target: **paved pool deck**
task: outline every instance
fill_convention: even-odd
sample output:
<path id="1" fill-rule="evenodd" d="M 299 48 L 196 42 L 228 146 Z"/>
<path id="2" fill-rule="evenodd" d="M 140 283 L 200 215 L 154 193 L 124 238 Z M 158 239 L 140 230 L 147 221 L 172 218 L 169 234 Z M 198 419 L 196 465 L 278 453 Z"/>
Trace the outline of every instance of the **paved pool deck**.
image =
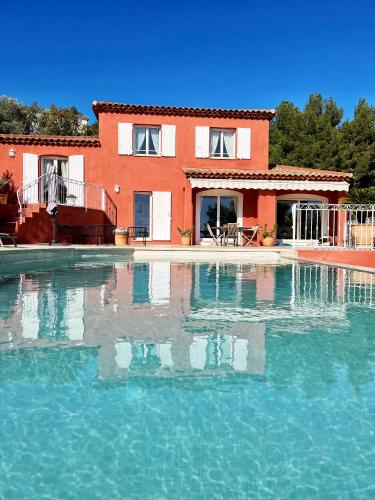
<path id="1" fill-rule="evenodd" d="M 139 261 L 152 259 L 180 261 L 231 261 L 264 264 L 275 264 L 296 261 L 330 265 L 374 273 L 375 269 L 357 265 L 344 264 L 339 262 L 322 262 L 312 256 L 305 258 L 298 255 L 298 250 L 290 247 L 226 247 L 204 246 L 160 245 L 136 245 L 132 246 L 96 245 L 61 245 L 51 246 L 47 244 L 31 245 L 24 244 L 17 247 L 6 246 L 0 249 L 0 273 L 7 269 L 7 266 L 35 264 L 49 264 L 63 260 L 80 260 L 92 257 L 121 257 Z"/>
<path id="2" fill-rule="evenodd" d="M 293 249 L 282 247 L 252 247 L 248 248 L 240 247 L 221 247 L 165 245 L 150 245 L 144 246 L 138 245 L 121 247 L 112 245 L 61 245 L 51 246 L 46 244 L 38 245 L 20 245 L 16 248 L 9 246 L 0 249 L 0 266 L 8 264 L 33 262 L 48 261 L 59 259 L 74 258 L 94 256 L 122 256 L 136 260 L 157 259 L 180 260 L 229 260 L 268 263 L 278 263 L 291 257 L 296 257 L 296 253 Z"/>

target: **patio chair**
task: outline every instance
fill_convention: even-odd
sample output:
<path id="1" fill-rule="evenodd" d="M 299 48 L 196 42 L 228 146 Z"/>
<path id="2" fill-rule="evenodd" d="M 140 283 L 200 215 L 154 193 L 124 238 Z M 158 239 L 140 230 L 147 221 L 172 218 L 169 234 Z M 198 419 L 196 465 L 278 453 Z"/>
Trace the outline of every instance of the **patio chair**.
<path id="1" fill-rule="evenodd" d="M 58 239 L 60 243 L 72 244 L 72 226 L 69 224 L 64 224 L 62 225 L 57 225 L 57 229 Z"/>
<path id="2" fill-rule="evenodd" d="M 86 240 L 89 245 L 93 239 L 96 243 L 96 245 L 103 244 L 103 240 L 104 236 L 103 231 L 103 225 L 99 224 L 92 224 L 87 226 L 87 230 L 84 235 L 84 237 Z"/>
<path id="3" fill-rule="evenodd" d="M 12 235 L 9 233 L 0 233 L 0 247 L 2 247 L 3 249 L 4 245 L 2 239 L 10 239 L 15 248 L 16 246 L 17 248 L 16 240 L 15 242 L 16 235 Z"/>
<path id="4" fill-rule="evenodd" d="M 222 245 L 223 245 L 225 234 L 225 232 L 223 232 L 218 236 L 215 235 L 210 225 L 210 224 L 207 223 L 206 226 L 210 236 L 217 246 Z"/>
<path id="5" fill-rule="evenodd" d="M 104 227 L 104 243 L 108 245 L 109 244 L 114 244 L 115 240 L 114 233 L 115 228 L 116 230 L 116 226 L 112 224 L 105 224 Z"/>
<path id="6" fill-rule="evenodd" d="M 129 243 L 131 238 L 133 239 L 133 242 L 138 239 L 142 239 L 143 244 L 146 245 L 147 238 L 149 237 L 149 234 L 146 227 L 140 226 L 134 226 L 132 227 L 128 227 Z"/>
<path id="7" fill-rule="evenodd" d="M 72 241 L 73 244 L 83 244 L 85 240 L 85 236 L 84 235 L 85 231 L 85 227 L 84 226 L 76 225 L 72 225 L 71 227 Z"/>
<path id="8" fill-rule="evenodd" d="M 252 229 L 252 233 L 251 235 L 247 235 L 243 230 L 242 234 L 242 238 L 244 241 L 243 246 L 247 246 L 247 245 L 251 246 L 255 246 L 256 241 L 256 237 L 259 231 L 259 225 L 257 225 L 247 229 Z"/>
<path id="9" fill-rule="evenodd" d="M 225 234 L 225 239 L 227 246 L 232 239 L 234 247 L 239 245 L 239 225 L 236 223 L 228 223 L 227 226 L 227 230 Z"/>

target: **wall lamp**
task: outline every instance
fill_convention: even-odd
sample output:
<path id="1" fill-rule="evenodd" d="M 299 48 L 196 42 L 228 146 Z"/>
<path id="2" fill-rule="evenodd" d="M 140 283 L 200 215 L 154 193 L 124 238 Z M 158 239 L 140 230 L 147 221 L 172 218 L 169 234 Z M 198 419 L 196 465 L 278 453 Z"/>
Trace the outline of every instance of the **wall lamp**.
<path id="1" fill-rule="evenodd" d="M 117 183 L 114 187 L 114 191 L 117 193 L 121 192 L 120 191 L 120 185 L 118 184 Z"/>
<path id="2" fill-rule="evenodd" d="M 15 151 L 13 148 L 9 150 L 9 156 L 13 158 L 15 157 Z"/>

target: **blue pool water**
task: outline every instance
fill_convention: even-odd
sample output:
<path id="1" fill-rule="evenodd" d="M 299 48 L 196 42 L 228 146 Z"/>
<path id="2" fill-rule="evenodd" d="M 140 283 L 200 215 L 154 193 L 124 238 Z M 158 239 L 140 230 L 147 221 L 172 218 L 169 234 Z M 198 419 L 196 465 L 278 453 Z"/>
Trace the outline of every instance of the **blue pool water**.
<path id="1" fill-rule="evenodd" d="M 258 266 L 243 264 L 104 261 L 93 263 L 77 263 L 0 278 L 0 499 L 130 499 L 375 498 L 375 275 L 314 265 Z"/>

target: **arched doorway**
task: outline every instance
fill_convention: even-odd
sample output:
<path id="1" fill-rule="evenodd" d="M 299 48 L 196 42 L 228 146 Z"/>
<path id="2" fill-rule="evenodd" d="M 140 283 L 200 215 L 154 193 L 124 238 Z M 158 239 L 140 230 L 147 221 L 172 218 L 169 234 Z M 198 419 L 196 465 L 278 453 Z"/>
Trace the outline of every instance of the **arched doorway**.
<path id="1" fill-rule="evenodd" d="M 228 223 L 237 222 L 241 227 L 243 216 L 243 194 L 239 191 L 220 189 L 213 189 L 197 193 L 196 198 L 196 222 L 195 226 L 196 230 L 195 236 L 195 240 L 197 244 L 204 242 L 211 242 L 206 226 L 207 222 L 212 227 L 217 227 Z"/>

